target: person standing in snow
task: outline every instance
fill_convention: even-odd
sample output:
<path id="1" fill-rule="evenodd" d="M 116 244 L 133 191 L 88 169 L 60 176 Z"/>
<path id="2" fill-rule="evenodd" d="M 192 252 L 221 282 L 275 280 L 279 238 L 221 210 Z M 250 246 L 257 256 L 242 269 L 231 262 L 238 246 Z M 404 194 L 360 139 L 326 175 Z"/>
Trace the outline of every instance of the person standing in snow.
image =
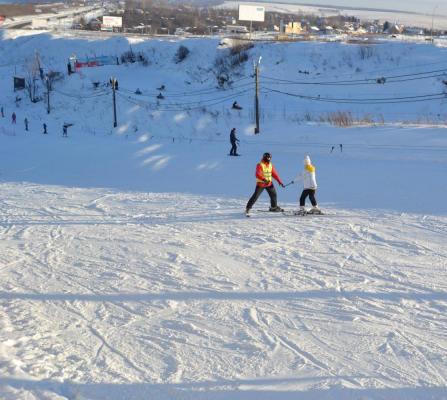
<path id="1" fill-rule="evenodd" d="M 308 211 L 308 213 L 317 214 L 321 214 L 321 211 L 318 207 L 315 195 L 317 187 L 315 171 L 315 166 L 311 162 L 310 158 L 307 154 L 304 159 L 304 170 L 297 175 L 292 182 L 293 184 L 297 181 L 303 181 L 303 189 L 302 193 L 300 197 L 300 207 L 299 214 L 306 214 L 305 203 L 307 197 L 309 196 L 312 205 L 312 209 Z"/>
<path id="2" fill-rule="evenodd" d="M 277 205 L 277 195 L 272 178 L 276 180 L 281 187 L 285 187 L 284 186 L 275 168 L 271 162 L 272 157 L 270 153 L 264 153 L 261 161 L 257 164 L 255 173 L 256 179 L 256 189 L 246 205 L 246 214 L 248 215 L 252 207 L 257 200 L 265 188 L 269 196 L 271 205 L 268 211 L 275 212 L 280 212 L 284 210 Z"/>
<path id="3" fill-rule="evenodd" d="M 16 115 L 14 111 L 12 114 L 12 124 L 16 124 Z"/>
<path id="4" fill-rule="evenodd" d="M 231 132 L 230 133 L 230 142 L 232 146 L 230 152 L 230 156 L 238 156 L 237 151 L 237 144 L 239 141 L 236 136 L 236 128 L 232 128 Z"/>
<path id="5" fill-rule="evenodd" d="M 25 126 L 25 130 L 28 131 L 28 120 L 25 116 L 24 122 Z"/>

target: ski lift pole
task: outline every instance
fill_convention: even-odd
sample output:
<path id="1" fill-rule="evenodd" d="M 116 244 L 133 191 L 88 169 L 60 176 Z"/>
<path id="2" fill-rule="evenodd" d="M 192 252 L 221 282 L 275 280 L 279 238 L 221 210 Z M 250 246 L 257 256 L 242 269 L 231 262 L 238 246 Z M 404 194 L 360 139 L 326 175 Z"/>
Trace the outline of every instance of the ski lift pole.
<path id="1" fill-rule="evenodd" d="M 116 104 L 116 96 L 115 92 L 116 86 L 116 80 L 113 76 L 111 79 L 111 80 L 113 95 L 113 101 L 114 119 L 114 127 L 117 127 L 117 121 Z"/>

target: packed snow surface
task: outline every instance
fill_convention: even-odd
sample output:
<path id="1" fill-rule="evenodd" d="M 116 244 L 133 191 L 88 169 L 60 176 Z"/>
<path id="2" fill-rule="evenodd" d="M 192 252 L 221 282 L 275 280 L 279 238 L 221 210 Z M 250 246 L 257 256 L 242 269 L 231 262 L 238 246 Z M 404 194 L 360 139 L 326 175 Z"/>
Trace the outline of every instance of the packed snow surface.
<path id="1" fill-rule="evenodd" d="M 4 37 L 0 44 L 0 54 L 11 63 L 2 67 L 0 103 L 6 112 L 0 123 L 0 396 L 4 400 L 232 399 L 281 400 L 302 399 L 368 400 L 447 399 L 447 203 L 446 199 L 447 147 L 444 101 L 352 107 L 352 113 L 385 113 L 390 122 L 339 129 L 312 118 L 308 122 L 302 114 L 324 115 L 328 106 L 262 93 L 263 116 L 260 135 L 253 135 L 252 85 L 245 88 L 246 96 L 228 96 L 232 89 L 207 97 L 207 93 L 176 100 L 178 109 L 157 103 L 125 102 L 131 88 L 157 94 L 156 87 L 165 83 L 168 102 L 170 89 L 175 93 L 208 89 L 216 82 L 211 66 L 221 49 L 216 39 L 183 41 L 196 56 L 177 65 L 173 60 L 179 41 L 139 41 L 134 47 L 153 55 L 152 64 L 90 68 L 56 83 L 49 116 L 43 102 L 31 103 L 24 93 L 17 107 L 9 73 L 38 48 L 43 64 L 64 67 L 71 52 L 92 51 L 99 41 L 44 35 Z M 302 158 L 308 153 L 316 167 L 318 185 L 317 198 L 326 215 L 301 217 L 265 212 L 269 205 L 265 193 L 255 205 L 251 219 L 244 216 L 245 205 L 254 188 L 254 168 L 265 150 L 273 153 L 273 162 L 285 184 L 303 168 Z M 263 74 L 286 79 L 302 79 L 296 69 L 311 69 L 316 60 L 326 60 L 327 79 L 358 79 L 368 66 L 358 58 L 358 48 L 335 44 L 305 43 L 254 46 L 248 64 L 262 55 Z M 376 53 L 382 61 L 393 55 L 395 74 L 441 69 L 443 48 L 405 43 L 383 43 Z M 442 75 L 414 83 L 402 82 L 388 86 L 332 88 L 335 96 L 388 96 L 442 90 Z M 118 128 L 112 129 L 111 90 L 105 87 L 94 98 L 93 80 L 107 81 L 112 74 L 119 77 L 120 91 Z M 283 189 L 277 185 L 279 204 L 289 210 L 296 209 L 301 186 L 293 184 Z M 130 46 L 124 37 L 104 40 L 103 55 L 120 54 Z M 242 157 L 228 157 L 230 128 L 236 126 Z M 186 109 L 185 101 L 210 100 L 203 108 Z M 241 112 L 229 109 L 235 98 L 244 107 Z M 288 58 L 300 50 L 300 68 Z M 250 76 L 251 64 L 232 78 Z M 62 137 L 62 123 L 71 123 L 67 138 Z M 226 102 L 210 106 L 211 99 L 227 97 Z M 23 118 L 28 117 L 30 130 L 25 132 Z M 11 112 L 17 113 L 17 124 L 11 124 Z M 42 123 L 48 124 L 48 135 L 42 135 Z M 411 125 L 398 117 L 411 115 Z M 307 94 L 316 94 L 314 86 L 306 88 Z M 344 60 L 350 55 L 352 68 Z"/>

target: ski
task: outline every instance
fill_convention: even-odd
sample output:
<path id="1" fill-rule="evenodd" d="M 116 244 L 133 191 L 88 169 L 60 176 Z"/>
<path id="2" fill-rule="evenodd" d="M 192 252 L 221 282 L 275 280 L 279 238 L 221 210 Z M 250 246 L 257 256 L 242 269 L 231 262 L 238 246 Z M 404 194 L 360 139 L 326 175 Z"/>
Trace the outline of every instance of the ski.
<path id="1" fill-rule="evenodd" d="M 298 210 L 292 210 L 272 211 L 267 210 L 263 209 L 257 209 L 256 212 L 268 213 L 275 214 L 280 214 L 290 216 L 311 216 L 328 215 L 322 211 L 318 212 L 314 212 L 308 211 L 304 212 L 304 213 Z"/>

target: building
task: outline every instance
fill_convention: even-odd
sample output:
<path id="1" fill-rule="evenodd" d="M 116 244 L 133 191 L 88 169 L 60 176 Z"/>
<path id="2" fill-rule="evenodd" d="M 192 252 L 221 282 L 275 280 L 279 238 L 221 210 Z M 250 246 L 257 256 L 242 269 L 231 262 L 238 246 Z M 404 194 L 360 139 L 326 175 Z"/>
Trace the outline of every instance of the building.
<path id="1" fill-rule="evenodd" d="M 247 28 L 248 27 L 243 26 L 233 25 L 227 25 L 225 28 L 225 32 L 228 34 L 234 34 L 247 33 L 249 32 Z"/>
<path id="2" fill-rule="evenodd" d="M 284 32 L 287 34 L 299 34 L 303 32 L 303 30 L 302 26 L 300 22 L 289 22 L 286 26 L 285 24 L 285 28 Z"/>
<path id="3" fill-rule="evenodd" d="M 402 34 L 404 31 L 405 27 L 403 25 L 393 24 L 388 29 L 388 33 L 391 34 Z"/>

